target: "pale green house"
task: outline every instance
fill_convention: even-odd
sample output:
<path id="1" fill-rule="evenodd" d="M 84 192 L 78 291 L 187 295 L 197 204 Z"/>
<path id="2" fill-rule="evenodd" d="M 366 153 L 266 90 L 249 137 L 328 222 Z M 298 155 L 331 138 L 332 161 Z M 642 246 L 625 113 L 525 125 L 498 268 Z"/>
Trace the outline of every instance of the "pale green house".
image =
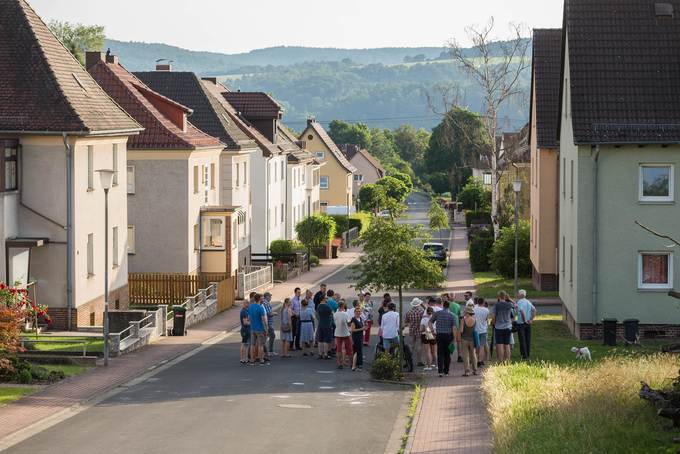
<path id="1" fill-rule="evenodd" d="M 656 237 L 636 225 L 638 221 L 658 231 L 680 238 L 680 193 L 674 178 L 675 169 L 680 169 L 680 18 L 671 3 L 659 3 L 652 0 L 567 0 L 565 4 L 559 136 L 559 252 L 558 257 L 559 291 L 567 324 L 578 338 L 601 337 L 603 318 L 639 319 L 641 336 L 677 336 L 680 331 L 680 301 L 669 297 L 667 292 L 680 283 L 680 248 L 669 247 L 670 241 Z"/>

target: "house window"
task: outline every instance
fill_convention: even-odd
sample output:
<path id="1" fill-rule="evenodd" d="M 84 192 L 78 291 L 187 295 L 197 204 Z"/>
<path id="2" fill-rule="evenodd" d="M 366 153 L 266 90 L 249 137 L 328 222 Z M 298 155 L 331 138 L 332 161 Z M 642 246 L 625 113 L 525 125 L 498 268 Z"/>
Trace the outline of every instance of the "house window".
<path id="1" fill-rule="evenodd" d="M 363 175 L 359 174 L 354 174 L 353 178 L 355 182 L 363 182 Z"/>
<path id="2" fill-rule="evenodd" d="M 306 169 L 301 169 L 300 176 L 300 184 L 304 185 L 306 182 Z"/>
<path id="3" fill-rule="evenodd" d="M 570 200 L 573 201 L 574 197 L 574 162 L 572 159 L 570 162 Z"/>
<path id="4" fill-rule="evenodd" d="M 128 164 L 127 169 L 127 194 L 135 194 L 135 167 Z"/>
<path id="5" fill-rule="evenodd" d="M 193 167 L 193 193 L 196 194 L 199 192 L 199 179 L 200 177 L 198 164 Z"/>
<path id="6" fill-rule="evenodd" d="M 245 161 L 243 164 L 243 180 L 244 186 L 247 185 L 247 164 Z"/>
<path id="7" fill-rule="evenodd" d="M 562 258 L 562 264 L 561 269 L 562 275 L 563 277 L 565 273 L 566 251 L 566 240 L 564 236 L 562 238 L 562 246 L 561 250 Z"/>
<path id="8" fill-rule="evenodd" d="M 232 224 L 232 249 L 236 248 L 238 244 L 238 220 L 234 220 Z"/>
<path id="9" fill-rule="evenodd" d="M 566 198 L 566 158 L 563 159 L 562 174 L 562 191 L 563 199 Z"/>
<path id="10" fill-rule="evenodd" d="M 268 209 L 267 218 L 267 225 L 268 229 L 271 229 L 272 225 L 271 219 L 272 219 L 271 213 L 271 209 Z"/>
<path id="11" fill-rule="evenodd" d="M 199 250 L 200 240 L 199 225 L 195 224 L 193 228 L 194 240 L 194 251 Z"/>
<path id="12" fill-rule="evenodd" d="M 87 154 L 88 176 L 88 185 L 87 190 L 94 190 L 94 167 L 93 158 L 94 160 L 93 151 L 93 145 L 89 145 L 87 148 Z"/>
<path id="13" fill-rule="evenodd" d="M 236 173 L 235 186 L 238 187 L 240 186 L 240 166 L 237 162 L 236 165 Z"/>
<path id="14" fill-rule="evenodd" d="M 282 202 L 280 212 L 281 219 L 280 220 L 283 224 L 284 220 L 284 205 Z"/>
<path id="15" fill-rule="evenodd" d="M 119 259 L 118 254 L 119 254 L 118 239 L 118 227 L 116 226 L 112 228 L 112 267 L 114 268 L 118 267 L 119 263 Z"/>
<path id="16" fill-rule="evenodd" d="M 276 205 L 274 208 L 274 226 L 278 225 L 278 208 Z"/>
<path id="17" fill-rule="evenodd" d="M 135 254 L 135 226 L 131 225 L 129 225 L 127 229 L 127 253 L 130 254 Z"/>
<path id="18" fill-rule="evenodd" d="M 638 289 L 662 289 L 667 290 L 673 287 L 672 277 L 673 275 L 673 264 L 672 260 L 673 256 L 671 252 L 640 252 L 638 259 Z"/>
<path id="19" fill-rule="evenodd" d="M 281 163 L 281 167 L 280 171 L 281 179 L 283 182 L 285 179 L 285 161 L 282 160 Z"/>
<path id="20" fill-rule="evenodd" d="M 203 227 L 202 249 L 224 249 L 224 219 L 215 217 L 204 218 Z"/>
<path id="21" fill-rule="evenodd" d="M 314 136 L 310 134 L 307 136 L 308 141 L 309 140 L 310 141 L 314 139 Z"/>
<path id="22" fill-rule="evenodd" d="M 320 179 L 320 189 L 328 189 L 329 187 L 329 177 L 327 176 L 321 176 Z"/>
<path id="23" fill-rule="evenodd" d="M 4 190 L 9 191 L 18 190 L 18 185 L 17 171 L 18 167 L 18 142 L 12 141 L 5 141 L 3 158 L 4 160 Z"/>
<path id="24" fill-rule="evenodd" d="M 639 200 L 645 202 L 672 202 L 674 199 L 674 166 L 667 164 L 640 164 Z"/>
<path id="25" fill-rule="evenodd" d="M 215 189 L 215 171 L 216 171 L 214 162 L 213 164 L 212 162 L 210 165 L 210 185 L 211 189 Z"/>
<path id="26" fill-rule="evenodd" d="M 94 274 L 94 234 L 90 233 L 87 238 L 87 272 L 88 278 L 95 275 Z"/>
<path id="27" fill-rule="evenodd" d="M 112 169 L 114 173 L 113 174 L 112 185 L 117 187 L 118 183 L 118 144 L 113 144 L 112 155 L 112 163 L 113 161 Z"/>
<path id="28" fill-rule="evenodd" d="M 315 154 L 316 158 L 321 159 L 325 159 L 325 152 L 323 151 L 316 151 Z"/>
<path id="29" fill-rule="evenodd" d="M 570 284 L 573 283 L 573 245 L 570 245 L 570 257 L 569 264 L 570 262 L 569 282 Z"/>
<path id="30" fill-rule="evenodd" d="M 329 205 L 330 204 L 326 201 L 320 201 L 319 204 L 320 208 L 324 208 L 324 209 L 328 207 Z"/>
<path id="31" fill-rule="evenodd" d="M 319 170 L 317 169 L 316 168 L 313 172 L 313 184 L 314 186 L 319 185 L 319 178 L 320 180 L 319 174 Z"/>
<path id="32" fill-rule="evenodd" d="M 492 180 L 491 176 L 492 176 L 490 172 L 487 172 L 483 173 L 483 184 L 486 185 L 490 185 L 492 184 Z"/>

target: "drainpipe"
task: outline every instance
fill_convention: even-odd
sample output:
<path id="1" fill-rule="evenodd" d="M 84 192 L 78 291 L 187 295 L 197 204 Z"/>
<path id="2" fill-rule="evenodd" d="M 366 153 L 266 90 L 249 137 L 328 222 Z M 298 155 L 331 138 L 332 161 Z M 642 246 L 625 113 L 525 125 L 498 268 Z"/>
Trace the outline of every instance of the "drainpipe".
<path id="1" fill-rule="evenodd" d="M 599 234 L 598 223 L 598 210 L 599 188 L 599 164 L 600 145 L 593 145 L 591 151 L 591 155 L 594 163 L 593 172 L 593 213 L 592 217 L 593 221 L 593 237 L 592 241 L 593 255 L 593 266 L 592 297 L 592 311 L 593 325 L 597 324 L 598 316 L 598 258 L 598 238 Z"/>
<path id="2" fill-rule="evenodd" d="M 73 253 L 74 243 L 72 223 L 73 215 L 73 165 L 74 159 L 72 147 L 69 143 L 67 134 L 63 132 L 63 141 L 66 152 L 67 164 L 66 173 L 67 199 L 66 203 L 67 219 L 67 223 L 66 227 L 67 233 L 67 287 L 67 329 L 69 332 L 72 328 L 73 289 Z"/>

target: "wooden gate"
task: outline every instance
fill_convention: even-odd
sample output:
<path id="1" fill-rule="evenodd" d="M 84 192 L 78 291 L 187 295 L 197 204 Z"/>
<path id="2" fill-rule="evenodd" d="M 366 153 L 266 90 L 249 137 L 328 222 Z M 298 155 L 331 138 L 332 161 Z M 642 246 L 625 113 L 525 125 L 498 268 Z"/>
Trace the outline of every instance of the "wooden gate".
<path id="1" fill-rule="evenodd" d="M 233 279 L 225 274 L 204 274 L 196 275 L 161 273 L 131 273 L 128 275 L 129 295 L 130 305 L 157 305 L 164 304 L 171 305 L 184 303 L 186 298 L 197 294 L 199 290 L 207 288 L 211 282 L 222 282 L 226 280 L 231 282 L 233 288 Z"/>
<path id="2" fill-rule="evenodd" d="M 235 280 L 232 276 L 219 282 L 218 289 L 218 303 L 217 301 L 218 312 L 222 312 L 230 308 L 234 305 L 235 301 Z"/>

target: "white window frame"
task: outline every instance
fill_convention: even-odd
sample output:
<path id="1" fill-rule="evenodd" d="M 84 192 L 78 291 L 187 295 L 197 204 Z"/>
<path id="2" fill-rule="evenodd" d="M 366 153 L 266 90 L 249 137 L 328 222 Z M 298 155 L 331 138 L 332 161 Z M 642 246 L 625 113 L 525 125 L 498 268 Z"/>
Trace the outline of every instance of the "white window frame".
<path id="1" fill-rule="evenodd" d="M 484 172 L 482 176 L 483 178 L 483 185 L 491 185 L 492 183 L 492 176 L 491 172 Z M 487 183 L 487 179 L 488 177 L 488 181 Z"/>
<path id="2" fill-rule="evenodd" d="M 201 244 L 201 250 L 226 250 L 226 243 L 229 239 L 226 236 L 226 222 L 225 218 L 221 217 L 213 216 L 207 216 L 202 218 L 202 224 L 200 228 L 203 229 L 202 232 L 200 246 Z M 207 237 L 205 234 L 205 229 L 206 223 L 209 227 L 212 220 L 217 220 L 221 222 L 221 232 L 220 232 L 223 244 L 215 246 L 205 244 Z"/>
<path id="3" fill-rule="evenodd" d="M 215 184 L 216 180 L 216 167 L 215 163 L 210 163 L 210 188 L 215 190 L 216 186 Z"/>
<path id="4" fill-rule="evenodd" d="M 127 230 L 127 251 L 128 255 L 134 255 L 136 252 L 135 242 L 136 242 L 135 230 L 135 226 L 133 225 L 128 225 Z"/>
<path id="5" fill-rule="evenodd" d="M 666 203 L 670 203 L 674 202 L 674 165 L 667 163 L 641 163 L 639 166 L 639 202 Z M 644 188 L 643 172 L 645 168 L 669 168 L 669 196 L 644 196 L 643 192 Z"/>
<path id="6" fill-rule="evenodd" d="M 88 171 L 87 178 L 87 182 L 88 186 L 87 187 L 88 191 L 94 191 L 94 145 L 87 145 L 87 173 Z"/>
<path id="7" fill-rule="evenodd" d="M 113 176 L 112 182 L 112 186 L 118 186 L 118 144 L 113 144 L 112 149 L 112 170 L 114 171 Z"/>
<path id="8" fill-rule="evenodd" d="M 673 288 L 673 253 L 665 251 L 638 251 L 638 264 L 637 268 L 638 280 L 638 290 L 661 290 L 665 291 Z M 642 259 L 643 255 L 664 255 L 668 256 L 668 283 L 664 284 L 645 284 L 642 282 L 643 276 L 643 261 Z"/>
<path id="9" fill-rule="evenodd" d="M 284 181 L 285 179 L 285 161 L 283 160 L 281 160 L 281 167 L 280 171 L 281 177 L 281 181 Z"/>
<path id="10" fill-rule="evenodd" d="M 199 179 L 201 175 L 199 173 L 199 166 L 194 164 L 193 169 L 193 194 L 198 194 L 199 192 Z"/>
<path id="11" fill-rule="evenodd" d="M 127 194 L 131 194 L 134 195 L 135 193 L 135 166 L 131 165 L 127 165 Z"/>
<path id="12" fill-rule="evenodd" d="M 87 277 L 89 278 L 95 276 L 94 269 L 94 234 L 90 233 L 87 237 L 87 258 L 86 256 L 87 264 Z"/>
<path id="13" fill-rule="evenodd" d="M 319 179 L 319 185 L 320 189 L 324 189 L 325 190 L 329 189 L 329 177 L 327 176 L 320 176 Z M 325 178 L 326 185 L 324 186 L 323 182 Z"/>
<path id="14" fill-rule="evenodd" d="M 280 221 L 282 224 L 285 220 L 284 216 L 285 216 L 284 204 L 282 203 L 281 202 L 280 217 Z"/>
<path id="15" fill-rule="evenodd" d="M 315 157 L 319 159 L 325 159 L 325 152 L 323 151 L 316 151 L 315 153 Z"/>
<path id="16" fill-rule="evenodd" d="M 363 175 L 361 174 L 354 174 L 353 178 L 355 182 L 363 182 Z"/>

